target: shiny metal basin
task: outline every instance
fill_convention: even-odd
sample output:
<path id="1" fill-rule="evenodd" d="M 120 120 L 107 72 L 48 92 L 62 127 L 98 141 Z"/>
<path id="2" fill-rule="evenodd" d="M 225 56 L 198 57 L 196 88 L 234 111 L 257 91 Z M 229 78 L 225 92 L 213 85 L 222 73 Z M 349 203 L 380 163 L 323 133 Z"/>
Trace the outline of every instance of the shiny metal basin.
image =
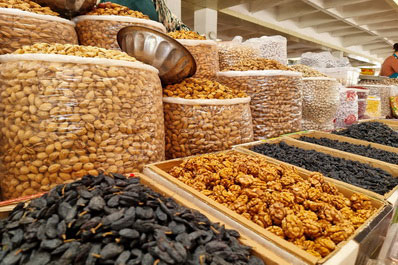
<path id="1" fill-rule="evenodd" d="M 163 85 L 172 84 L 180 82 L 184 79 L 193 76 L 196 71 L 196 62 L 192 55 L 185 47 L 175 40 L 167 35 L 157 31 L 145 27 L 137 26 L 129 26 L 120 30 L 117 36 L 117 40 L 121 50 L 134 57 L 138 60 L 147 64 L 151 65 L 159 70 L 159 75 Z"/>

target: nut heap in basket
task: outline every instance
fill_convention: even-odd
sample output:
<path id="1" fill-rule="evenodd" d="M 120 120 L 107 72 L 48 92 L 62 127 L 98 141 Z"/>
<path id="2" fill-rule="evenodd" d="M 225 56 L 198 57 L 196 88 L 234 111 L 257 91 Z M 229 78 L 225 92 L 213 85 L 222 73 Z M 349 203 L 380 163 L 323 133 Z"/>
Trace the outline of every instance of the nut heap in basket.
<path id="1" fill-rule="evenodd" d="M 108 15 L 127 16 L 143 19 L 149 19 L 149 17 L 141 12 L 132 10 L 125 6 L 109 2 L 105 3 L 101 3 L 93 10 L 86 14 L 89 15 Z"/>
<path id="2" fill-rule="evenodd" d="M 170 32 L 167 34 L 171 37 L 175 39 L 183 39 L 200 40 L 206 40 L 206 37 L 201 35 L 198 33 L 193 31 L 179 30 L 178 31 Z"/>
<path id="3" fill-rule="evenodd" d="M 109 50 L 101 48 L 90 46 L 84 46 L 65 44 L 56 44 L 39 43 L 29 46 L 24 46 L 20 49 L 14 52 L 14 54 L 34 54 L 38 53 L 43 54 L 53 54 L 75 56 L 93 58 L 113 59 L 117 60 L 121 60 L 133 62 L 137 61 L 135 58 L 130 56 L 126 53 L 120 51 L 114 50 Z"/>
<path id="4" fill-rule="evenodd" d="M 303 77 L 328 77 L 328 76 L 308 66 L 300 64 L 298 64 L 296 65 L 290 66 L 294 71 L 301 72 Z"/>
<path id="5" fill-rule="evenodd" d="M 235 151 L 230 151 L 221 153 L 204 155 L 186 159 L 178 166 L 171 169 L 169 173 L 184 183 L 194 188 L 210 198 L 232 210 L 271 232 L 293 243 L 313 255 L 319 257 L 325 257 L 335 249 L 339 243 L 348 239 L 360 225 L 364 223 L 375 211 L 369 198 L 361 194 L 353 194 L 350 198 L 346 197 L 332 184 L 326 181 L 321 173 L 314 173 L 307 179 L 303 178 L 292 168 L 288 168 L 271 164 L 264 158 L 239 153 Z"/>
<path id="6" fill-rule="evenodd" d="M 164 90 L 164 97 L 176 97 L 188 99 L 226 99 L 241 98 L 248 97 L 246 93 L 235 90 L 221 84 L 217 82 L 205 79 L 193 78 L 188 78 L 180 83 L 172 85 L 168 85 Z"/>
<path id="7" fill-rule="evenodd" d="M 223 71 L 243 71 L 264 70 L 290 70 L 292 69 L 288 67 L 275 60 L 273 60 L 262 58 L 259 58 L 255 59 L 251 59 L 243 60 L 238 63 L 234 65 L 230 66 L 224 68 Z"/>
<path id="8" fill-rule="evenodd" d="M 43 15 L 46 15 L 59 16 L 59 14 L 53 11 L 48 7 L 43 7 L 36 3 L 32 1 L 26 0 L 0 0 L 0 8 L 13 8 L 35 13 Z"/>

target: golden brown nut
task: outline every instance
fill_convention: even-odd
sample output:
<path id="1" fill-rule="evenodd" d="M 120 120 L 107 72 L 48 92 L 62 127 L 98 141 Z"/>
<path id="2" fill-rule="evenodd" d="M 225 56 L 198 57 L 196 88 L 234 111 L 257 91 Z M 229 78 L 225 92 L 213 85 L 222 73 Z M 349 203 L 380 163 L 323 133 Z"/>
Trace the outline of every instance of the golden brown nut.
<path id="1" fill-rule="evenodd" d="M 244 71 L 263 70 L 292 70 L 292 69 L 282 64 L 275 60 L 266 59 L 262 58 L 257 58 L 259 59 L 253 59 L 243 60 L 238 63 L 234 65 L 223 68 L 223 71 Z"/>
<path id="2" fill-rule="evenodd" d="M 273 233 L 282 238 L 285 238 L 284 232 L 282 228 L 279 226 L 270 226 L 266 228 L 266 230 Z"/>
<path id="3" fill-rule="evenodd" d="M 171 37 L 175 39 L 184 39 L 201 40 L 206 40 L 206 37 L 201 35 L 198 33 L 193 31 L 179 30 L 178 31 L 170 32 L 167 34 Z"/>
<path id="4" fill-rule="evenodd" d="M 132 10 L 125 6 L 120 5 L 115 3 L 107 2 L 108 3 L 103 3 L 99 4 L 96 8 L 86 14 L 89 15 L 109 15 L 126 16 L 135 17 L 133 18 L 149 19 L 149 17 L 141 12 Z"/>
<path id="5" fill-rule="evenodd" d="M 296 239 L 302 237 L 304 233 L 304 228 L 303 224 L 299 218 L 297 216 L 293 215 L 287 215 L 282 221 L 282 228 L 284 231 L 286 236 L 291 239 Z"/>
<path id="6" fill-rule="evenodd" d="M 0 8 L 13 8 L 35 13 L 45 15 L 59 16 L 59 14 L 53 11 L 48 7 L 43 7 L 38 4 L 35 2 L 27 0 L 0 0 Z"/>
<path id="7" fill-rule="evenodd" d="M 289 67 L 296 71 L 303 73 L 303 77 L 326 77 L 328 76 L 310 67 L 305 65 L 297 64 Z"/>

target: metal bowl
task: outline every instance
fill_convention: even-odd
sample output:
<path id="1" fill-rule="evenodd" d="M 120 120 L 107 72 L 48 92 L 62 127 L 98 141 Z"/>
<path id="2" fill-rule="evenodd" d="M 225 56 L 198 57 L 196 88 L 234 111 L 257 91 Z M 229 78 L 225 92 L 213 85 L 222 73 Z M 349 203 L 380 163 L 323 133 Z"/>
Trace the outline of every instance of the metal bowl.
<path id="1" fill-rule="evenodd" d="M 52 10 L 57 12 L 64 16 L 68 17 L 72 17 L 78 15 L 84 14 L 88 12 L 94 8 L 97 3 L 97 0 L 32 0 L 35 2 L 43 6 L 47 6 L 51 8 Z"/>
<path id="2" fill-rule="evenodd" d="M 153 66 L 159 70 L 159 75 L 164 85 L 177 83 L 188 77 L 193 76 L 196 71 L 196 63 L 191 53 L 181 44 L 167 35 L 157 31 L 145 27 L 137 26 L 129 26 L 120 30 L 117 35 L 117 40 L 120 47 L 126 53 L 140 61 Z"/>

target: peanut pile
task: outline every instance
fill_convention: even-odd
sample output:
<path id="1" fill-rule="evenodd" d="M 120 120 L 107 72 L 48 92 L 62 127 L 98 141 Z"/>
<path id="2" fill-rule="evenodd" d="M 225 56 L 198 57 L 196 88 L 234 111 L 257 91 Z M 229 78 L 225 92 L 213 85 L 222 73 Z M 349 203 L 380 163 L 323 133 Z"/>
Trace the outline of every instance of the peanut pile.
<path id="1" fill-rule="evenodd" d="M 109 15 L 126 16 L 135 17 L 133 18 L 149 19 L 149 17 L 141 12 L 132 10 L 125 6 L 120 5 L 115 3 L 108 2 L 106 3 L 102 3 L 100 4 L 94 9 L 85 15 Z"/>
<path id="2" fill-rule="evenodd" d="M 255 59 L 251 59 L 243 60 L 236 64 L 224 68 L 223 71 L 242 71 L 261 70 L 290 70 L 292 69 L 288 67 L 275 60 L 273 60 L 262 58 L 259 58 Z"/>
<path id="3" fill-rule="evenodd" d="M 53 11 L 48 7 L 43 7 L 36 3 L 32 1 L 26 0 L 0 0 L 0 8 L 13 8 L 35 13 L 43 15 L 46 15 L 59 16 L 59 14 Z"/>
<path id="4" fill-rule="evenodd" d="M 326 77 L 328 76 L 310 67 L 305 65 L 298 64 L 296 65 L 290 66 L 294 71 L 301 72 L 303 75 L 303 77 Z"/>
<path id="5" fill-rule="evenodd" d="M 171 37 L 175 39 L 183 39 L 200 40 L 206 40 L 206 37 L 199 34 L 199 33 L 193 31 L 177 30 L 179 31 L 170 32 L 167 34 Z"/>
<path id="6" fill-rule="evenodd" d="M 375 210 L 369 198 L 361 194 L 354 194 L 349 198 L 345 197 L 334 185 L 326 181 L 321 173 L 314 173 L 307 179 L 303 178 L 293 169 L 271 164 L 264 158 L 242 154 L 235 151 L 229 151 L 216 154 L 208 154 L 184 160 L 180 165 L 171 169 L 169 173 L 184 183 L 194 188 L 210 198 L 234 211 L 280 237 L 285 239 L 317 257 L 325 257 L 336 249 L 337 245 L 345 240 L 373 214 Z"/>
<path id="7" fill-rule="evenodd" d="M 34 54 L 38 53 L 51 54 L 66 55 L 83 57 L 92 58 L 99 58 L 120 60 L 132 62 L 136 62 L 137 60 L 126 53 L 114 50 L 108 50 L 101 48 L 89 46 L 72 45 L 66 44 L 64 45 L 60 44 L 56 44 L 39 43 L 29 46 L 24 46 L 20 49 L 14 52 L 14 54 Z"/>
<path id="8" fill-rule="evenodd" d="M 176 97 L 188 99 L 227 99 L 240 98 L 247 97 L 247 94 L 234 89 L 232 89 L 217 82 L 205 79 L 193 78 L 189 78 L 177 84 L 169 85 L 165 88 L 163 92 L 165 97 Z"/>

